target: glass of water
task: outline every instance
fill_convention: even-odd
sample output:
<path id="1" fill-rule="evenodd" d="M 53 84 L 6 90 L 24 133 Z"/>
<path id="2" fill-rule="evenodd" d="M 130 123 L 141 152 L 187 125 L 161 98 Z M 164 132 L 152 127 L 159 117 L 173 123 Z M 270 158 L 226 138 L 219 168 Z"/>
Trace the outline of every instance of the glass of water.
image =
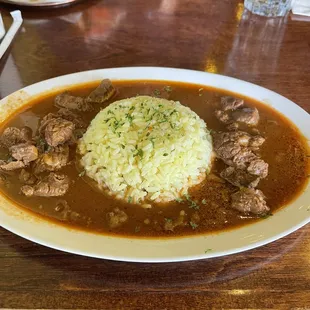
<path id="1" fill-rule="evenodd" d="M 287 14 L 291 8 L 292 0 L 245 0 L 244 3 L 245 8 L 252 12 L 252 13 L 269 17 L 283 16 Z"/>

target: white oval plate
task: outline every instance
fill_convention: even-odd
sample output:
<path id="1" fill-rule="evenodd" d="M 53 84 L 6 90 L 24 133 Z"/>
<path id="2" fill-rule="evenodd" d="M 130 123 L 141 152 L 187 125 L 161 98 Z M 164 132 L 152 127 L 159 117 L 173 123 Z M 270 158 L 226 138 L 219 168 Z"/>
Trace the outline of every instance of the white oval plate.
<path id="1" fill-rule="evenodd" d="M 17 5 L 35 7 L 47 7 L 70 5 L 69 4 L 82 0 L 1 0 L 0 2 Z"/>
<path id="2" fill-rule="evenodd" d="M 41 219 L 14 205 L 0 194 L 0 225 L 14 233 L 37 243 L 60 250 L 87 256 L 123 261 L 142 262 L 168 262 L 183 261 L 215 257 L 236 253 L 258 247 L 276 240 L 298 229 L 310 221 L 310 187 L 309 182 L 304 192 L 292 203 L 265 220 L 230 231 L 213 234 L 179 238 L 163 239 L 141 239 L 106 236 L 67 228 Z M 273 107 L 293 121 L 304 135 L 310 140 L 310 115 L 289 100 L 269 90 L 234 78 L 190 70 L 150 67 L 131 67 L 125 68 L 105 69 L 76 73 L 47 80 L 27 87 L 7 97 L 0 101 L 0 122 L 20 106 L 25 105 L 30 98 L 48 90 L 108 78 L 112 80 L 161 80 L 187 82 L 210 86 L 238 93 L 253 98 Z"/>

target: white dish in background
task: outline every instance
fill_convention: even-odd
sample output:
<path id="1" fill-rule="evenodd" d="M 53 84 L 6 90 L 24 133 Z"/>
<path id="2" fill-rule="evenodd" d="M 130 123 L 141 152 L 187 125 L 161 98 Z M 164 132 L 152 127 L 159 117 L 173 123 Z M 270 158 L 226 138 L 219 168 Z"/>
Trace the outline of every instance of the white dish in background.
<path id="1" fill-rule="evenodd" d="M 106 236 L 64 227 L 37 217 L 11 203 L 4 196 L 0 195 L 0 225 L 18 235 L 43 245 L 68 252 L 94 257 L 125 261 L 140 262 L 168 262 L 183 261 L 215 257 L 236 253 L 258 247 L 276 240 L 298 229 L 310 221 L 310 186 L 309 181 L 303 193 L 290 204 L 265 220 L 229 231 L 212 234 L 164 239 L 144 239 Z M 81 72 L 51 79 L 29 86 L 5 98 L 0 101 L 0 122 L 20 106 L 27 104 L 28 99 L 43 92 L 76 84 L 84 83 L 108 78 L 112 80 L 155 80 L 176 81 L 200 84 L 230 91 L 261 101 L 279 111 L 294 122 L 306 138 L 310 141 L 310 115 L 291 101 L 274 92 L 247 82 L 228 77 L 202 72 L 180 69 L 149 67 L 131 67 L 125 68 L 106 69 Z"/>
<path id="2" fill-rule="evenodd" d="M 68 5 L 75 2 L 82 1 L 80 0 L 0 0 L 0 2 L 11 4 L 24 6 L 39 7 L 48 7 Z"/>

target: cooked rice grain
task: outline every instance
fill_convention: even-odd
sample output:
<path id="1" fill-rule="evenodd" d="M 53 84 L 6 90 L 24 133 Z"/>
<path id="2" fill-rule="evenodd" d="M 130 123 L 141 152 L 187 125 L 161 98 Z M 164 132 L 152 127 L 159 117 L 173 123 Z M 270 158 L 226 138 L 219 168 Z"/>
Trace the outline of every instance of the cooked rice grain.
<path id="1" fill-rule="evenodd" d="M 97 114 L 79 143 L 78 150 L 81 155 L 81 163 L 85 170 L 87 175 L 98 183 L 99 188 L 106 189 L 117 197 L 125 199 L 129 202 L 138 203 L 145 201 L 152 201 L 161 202 L 173 200 L 181 197 L 188 192 L 188 188 L 201 182 L 205 177 L 211 165 L 212 143 L 210 134 L 204 121 L 195 113 L 178 102 L 146 96 L 139 96 L 114 102 Z"/>

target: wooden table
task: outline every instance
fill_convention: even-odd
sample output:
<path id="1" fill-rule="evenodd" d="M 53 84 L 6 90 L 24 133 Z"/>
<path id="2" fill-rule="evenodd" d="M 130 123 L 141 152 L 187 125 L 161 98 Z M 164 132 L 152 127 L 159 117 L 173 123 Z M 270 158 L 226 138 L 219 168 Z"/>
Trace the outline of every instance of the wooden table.
<path id="1" fill-rule="evenodd" d="M 68 73 L 98 68 L 145 65 L 187 68 L 234 76 L 271 89 L 289 98 L 310 112 L 310 22 L 297 20 L 293 17 L 272 20 L 250 15 L 243 11 L 243 3 L 237 0 L 186 0 L 165 0 L 157 1 L 135 0 L 112 0 L 92 1 L 88 0 L 71 7 L 52 10 L 23 10 L 24 22 L 22 31 L 18 35 L 10 52 L 5 59 L 1 61 L 0 96 L 3 97 L 24 86 L 49 78 Z M 283 308 L 310 309 L 310 226 L 308 225 L 287 237 L 266 246 L 244 253 L 223 258 L 173 264 L 139 264 L 116 262 L 88 258 L 64 253 L 34 244 L 0 228 L 0 308 L 89 309 L 195 309 L 222 308 Z M 10 21 L 8 13 L 13 7 L 3 6 L 2 15 L 7 26 Z"/>

